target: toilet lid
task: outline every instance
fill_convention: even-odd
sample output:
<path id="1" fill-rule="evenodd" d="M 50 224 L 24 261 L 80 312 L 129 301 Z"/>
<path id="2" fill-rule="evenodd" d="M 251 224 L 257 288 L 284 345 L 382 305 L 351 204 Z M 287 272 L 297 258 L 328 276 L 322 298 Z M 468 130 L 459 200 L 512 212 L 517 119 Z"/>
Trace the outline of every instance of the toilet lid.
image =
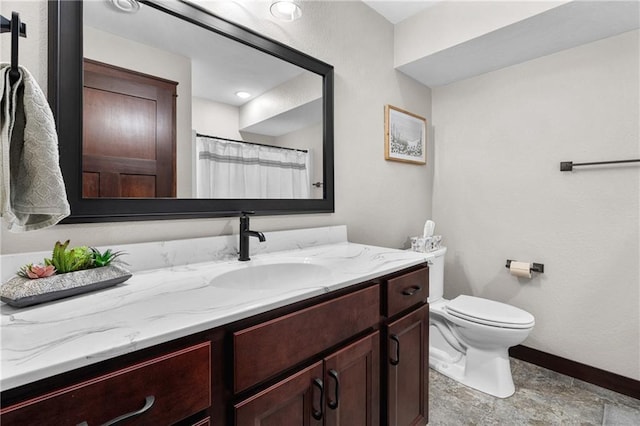
<path id="1" fill-rule="evenodd" d="M 494 326 L 508 328 L 528 328 L 533 326 L 535 322 L 533 315 L 519 308 L 503 303 L 477 297 L 462 295 L 450 301 L 445 308 L 448 313 L 454 316 L 477 323 Z"/>

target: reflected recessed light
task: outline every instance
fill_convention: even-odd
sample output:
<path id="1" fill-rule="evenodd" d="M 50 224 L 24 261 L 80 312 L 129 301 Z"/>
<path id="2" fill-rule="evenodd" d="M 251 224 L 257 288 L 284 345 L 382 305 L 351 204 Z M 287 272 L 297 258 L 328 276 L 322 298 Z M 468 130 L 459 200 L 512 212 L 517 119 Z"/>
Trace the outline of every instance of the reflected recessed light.
<path id="1" fill-rule="evenodd" d="M 251 95 L 251 94 L 245 91 L 239 91 L 234 94 L 240 98 L 245 99 L 250 97 Z"/>
<path id="2" fill-rule="evenodd" d="M 271 14 L 276 18 L 288 21 L 294 21 L 302 16 L 302 11 L 299 0 L 275 0 L 271 2 L 270 10 Z"/>
<path id="3" fill-rule="evenodd" d="M 132 13 L 130 14 L 136 13 L 140 8 L 140 3 L 136 0 L 111 0 L 111 4 L 119 11 L 126 13 Z"/>

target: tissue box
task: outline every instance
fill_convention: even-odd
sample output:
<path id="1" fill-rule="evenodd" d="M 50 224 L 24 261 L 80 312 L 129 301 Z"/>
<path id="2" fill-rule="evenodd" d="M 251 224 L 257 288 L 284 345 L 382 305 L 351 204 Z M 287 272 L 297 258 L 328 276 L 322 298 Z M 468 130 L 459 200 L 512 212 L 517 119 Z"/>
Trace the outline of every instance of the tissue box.
<path id="1" fill-rule="evenodd" d="M 436 235 L 429 237 L 411 237 L 411 250 L 418 252 L 429 252 L 434 251 L 439 249 L 441 245 L 442 237 L 441 235 Z"/>

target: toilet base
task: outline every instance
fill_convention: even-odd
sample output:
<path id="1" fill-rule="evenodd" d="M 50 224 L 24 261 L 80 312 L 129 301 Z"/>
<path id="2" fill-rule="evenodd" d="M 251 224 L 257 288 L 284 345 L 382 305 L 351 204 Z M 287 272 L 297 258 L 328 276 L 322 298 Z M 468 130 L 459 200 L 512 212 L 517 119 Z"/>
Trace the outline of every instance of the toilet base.
<path id="1" fill-rule="evenodd" d="M 488 351 L 469 348 L 466 354 L 461 354 L 457 357 L 452 357 L 450 353 L 430 346 L 429 361 L 430 368 L 465 385 L 498 398 L 506 398 L 514 394 L 515 390 L 507 351 Z"/>

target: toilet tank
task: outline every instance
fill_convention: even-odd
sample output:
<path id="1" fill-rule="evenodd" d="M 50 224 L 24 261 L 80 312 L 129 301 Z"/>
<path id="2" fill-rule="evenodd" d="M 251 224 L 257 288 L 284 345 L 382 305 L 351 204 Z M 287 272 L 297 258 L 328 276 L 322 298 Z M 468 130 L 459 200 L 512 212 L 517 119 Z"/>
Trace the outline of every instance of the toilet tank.
<path id="1" fill-rule="evenodd" d="M 442 299 L 444 288 L 444 261 L 447 248 L 442 246 L 439 250 L 427 253 L 427 258 L 429 262 L 429 293 L 428 302 L 431 303 Z"/>

